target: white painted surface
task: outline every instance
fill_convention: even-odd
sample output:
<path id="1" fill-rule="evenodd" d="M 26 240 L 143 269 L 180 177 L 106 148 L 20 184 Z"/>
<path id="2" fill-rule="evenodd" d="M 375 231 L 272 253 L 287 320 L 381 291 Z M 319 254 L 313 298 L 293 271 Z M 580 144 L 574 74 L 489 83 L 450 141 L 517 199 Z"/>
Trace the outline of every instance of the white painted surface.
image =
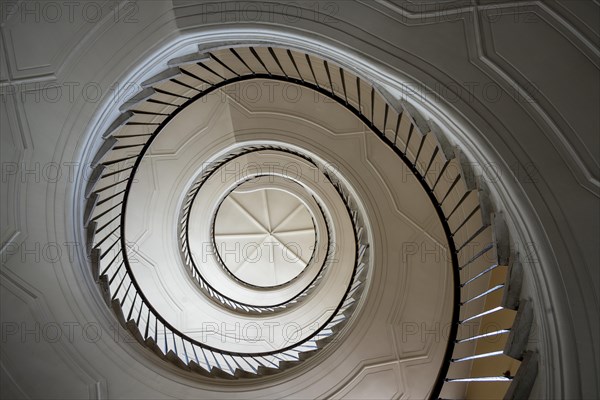
<path id="1" fill-rule="evenodd" d="M 255 286 L 268 287 L 283 285 L 296 277 L 306 268 L 314 252 L 316 236 L 313 219 L 305 205 L 294 195 L 282 189 L 269 188 L 268 181 L 261 188 L 256 188 L 257 182 L 248 182 L 240 186 L 226 197 L 217 212 L 214 234 L 216 249 L 225 265 L 238 279 Z"/>

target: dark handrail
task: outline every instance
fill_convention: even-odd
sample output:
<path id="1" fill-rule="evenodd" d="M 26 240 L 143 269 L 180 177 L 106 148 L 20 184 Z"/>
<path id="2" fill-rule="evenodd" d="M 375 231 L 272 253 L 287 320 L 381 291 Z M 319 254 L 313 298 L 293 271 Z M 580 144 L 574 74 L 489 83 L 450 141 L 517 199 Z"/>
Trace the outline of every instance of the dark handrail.
<path id="1" fill-rule="evenodd" d="M 186 255 L 190 257 L 190 262 L 199 278 L 213 291 L 220 296 L 236 304 L 256 310 L 260 310 L 269 311 L 270 308 L 277 308 L 290 303 L 304 295 L 314 282 L 321 277 L 326 268 L 330 254 L 331 244 L 331 232 L 327 221 L 324 215 L 328 238 L 327 248 L 325 253 L 325 257 L 319 271 L 311 281 L 307 284 L 303 290 L 290 299 L 280 303 L 272 305 L 258 306 L 245 303 L 235 300 L 225 295 L 216 289 L 205 280 L 197 267 L 194 259 L 191 255 L 191 251 L 189 237 L 189 219 L 192 206 L 202 186 L 217 170 L 219 166 L 236 158 L 245 155 L 258 151 L 269 150 L 275 150 L 288 153 L 302 158 L 309 162 L 318 168 L 318 167 L 311 158 L 301 153 L 297 152 L 278 146 L 253 146 L 232 156 L 228 156 L 217 165 L 206 175 L 202 175 L 201 179 L 194 183 L 199 185 L 194 189 L 194 193 L 187 201 L 190 205 L 187 210 L 182 212 L 185 216 L 185 248 L 186 252 L 183 256 L 184 263 L 186 263 L 185 258 Z M 321 204 L 317 204 L 322 211 Z M 219 255 L 218 260 L 222 263 Z M 332 184 L 331 180 L 327 177 Z"/>
<path id="2" fill-rule="evenodd" d="M 124 263 L 132 284 L 135 288 L 141 300 L 162 324 L 174 333 L 199 347 L 224 354 L 242 356 L 244 353 L 225 351 L 199 342 L 183 334 L 164 319 L 151 304 L 143 292 L 132 271 L 127 254 L 127 246 L 125 234 L 126 215 L 129 196 L 134 177 L 140 165 L 144 155 L 158 135 L 170 121 L 189 105 L 220 88 L 235 83 L 255 79 L 271 79 L 299 84 L 303 85 L 318 91 L 339 102 L 336 96 L 312 84 L 294 78 L 263 74 L 253 74 L 255 75 L 242 76 L 219 82 L 200 92 L 188 100 L 166 117 L 158 126 L 152 135 L 144 145 L 137 158 L 134 164 L 125 189 L 121 215 L 121 223 L 120 236 L 121 246 L 124 256 Z M 309 341 L 319 334 L 319 330 L 293 345 L 273 351 L 257 353 L 247 353 L 255 356 L 262 356 L 275 354 L 287 351 Z M 353 280 L 352 278 L 342 299 L 330 317 L 323 323 L 323 327 L 327 325 L 335 316 L 341 308 L 352 285 Z M 358 254 L 358 244 L 355 242 L 355 254 Z M 353 274 L 354 277 L 357 267 L 356 262 Z"/>
<path id="3" fill-rule="evenodd" d="M 457 249 L 450 226 L 441 205 L 434 192 L 435 184 L 431 187 L 417 168 L 417 163 L 411 161 L 407 155 L 408 140 L 404 151 L 398 148 L 374 123 L 374 89 L 371 90 L 371 120 L 347 101 L 343 71 L 340 67 L 345 99 L 336 95 L 332 85 L 328 65 L 326 71 L 330 80 L 331 91 L 319 86 L 318 81 L 315 76 L 316 84 L 292 77 L 279 75 L 275 73 L 254 73 L 247 75 L 241 75 L 212 84 L 206 89 L 201 91 L 191 98 L 184 96 L 177 96 L 188 99 L 178 107 L 161 122 L 145 144 L 136 159 L 129 177 L 122 202 L 120 230 L 121 251 L 124 255 L 124 263 L 131 283 L 137 291 L 140 299 L 153 314 L 164 326 L 182 338 L 199 347 L 225 354 L 243 356 L 243 354 L 220 350 L 193 340 L 182 334 L 161 317 L 152 306 L 142 292 L 137 281 L 132 273 L 127 256 L 127 247 L 125 237 L 125 228 L 128 199 L 133 179 L 144 155 L 160 132 L 178 113 L 197 100 L 227 85 L 254 79 L 266 79 L 287 82 L 305 87 L 321 94 L 335 101 L 351 112 L 377 135 L 406 165 L 426 192 L 441 222 L 448 244 L 449 251 L 451 255 L 453 286 L 453 304 L 450 334 L 442 364 L 431 393 L 431 398 L 437 398 L 442 388 L 450 365 L 458 330 L 460 305 L 460 279 Z M 292 349 L 310 340 L 318 334 L 319 330 L 301 342 L 276 351 L 260 353 L 253 353 L 253 356 L 269 355 L 284 352 Z M 355 277 L 357 265 L 355 265 L 353 276 L 344 296 L 332 316 L 323 324 L 321 329 L 326 326 L 336 316 L 346 299 Z M 360 78 L 357 77 L 358 94 L 360 103 Z M 417 155 L 421 152 L 424 139 L 422 138 Z M 358 257 L 358 242 L 355 242 L 355 253 Z M 307 60 L 314 76 L 314 71 L 307 54 Z M 386 115 L 388 110 L 388 103 L 384 101 Z M 347 204 L 347 211 L 352 214 Z M 413 121 L 411 128 L 415 127 Z M 256 52 L 252 53 L 257 57 Z"/>

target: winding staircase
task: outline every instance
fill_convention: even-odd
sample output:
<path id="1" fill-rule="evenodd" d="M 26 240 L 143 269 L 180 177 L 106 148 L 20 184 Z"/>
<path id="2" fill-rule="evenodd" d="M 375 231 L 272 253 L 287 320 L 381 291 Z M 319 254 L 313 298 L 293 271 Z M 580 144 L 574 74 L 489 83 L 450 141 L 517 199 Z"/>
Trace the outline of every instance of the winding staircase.
<path id="1" fill-rule="evenodd" d="M 274 349 L 260 348 L 253 352 L 207 342 L 183 332 L 154 306 L 131 264 L 126 228 L 137 171 L 159 135 L 168 135 L 168 125 L 186 108 L 233 85 L 253 81 L 276 81 L 310 90 L 346 109 L 386 146 L 420 184 L 440 222 L 447 244 L 452 289 L 447 342 L 437 378 L 432 384 L 429 398 L 454 398 L 463 396 L 469 385 L 489 385 L 508 398 L 526 397 L 536 370 L 536 354 L 524 352 L 533 319 L 531 303 L 519 297 L 522 275 L 519 254 L 511 249 L 509 232 L 501 212 L 496 211 L 483 177 L 476 176 L 465 154 L 407 102 L 399 101 L 383 87 L 368 81 L 347 67 L 298 50 L 257 45 L 205 49 L 170 61 L 163 71 L 142 83 L 142 90 L 122 104 L 121 113 L 103 135 L 104 141 L 93 160 L 92 171 L 85 191 L 86 207 L 82 218 L 87 234 L 87 246 L 91 269 L 106 302 L 118 320 L 140 344 L 155 354 L 158 358 L 211 379 L 250 380 L 292 369 L 342 339 L 361 310 L 361 299 L 369 294 L 369 275 L 378 263 L 374 261 L 369 222 L 359 197 L 340 171 L 329 170 L 322 160 L 296 146 L 280 143 L 243 143 L 213 157 L 195 175 L 180 200 L 176 242 L 181 264 L 171 268 L 183 268 L 199 292 L 226 315 L 253 319 L 268 315 L 274 318 L 304 307 L 328 283 L 338 288 L 326 316 L 318 319 L 315 331 Z M 315 247 L 322 250 L 305 263 L 306 269 L 293 279 L 272 288 L 258 287 L 236 277 L 227 267 L 227 261 L 216 252 L 205 266 L 194 247 L 199 235 L 215 248 L 216 213 L 210 212 L 202 229 L 193 226 L 204 210 L 216 210 L 230 194 L 247 183 L 275 176 L 283 185 L 309 195 L 304 199 L 314 223 Z M 246 157 L 292 160 L 324 177 L 316 183 L 292 178 L 279 171 L 251 173 L 232 183 L 214 179 L 227 164 Z M 346 213 L 330 212 L 334 206 Z"/>

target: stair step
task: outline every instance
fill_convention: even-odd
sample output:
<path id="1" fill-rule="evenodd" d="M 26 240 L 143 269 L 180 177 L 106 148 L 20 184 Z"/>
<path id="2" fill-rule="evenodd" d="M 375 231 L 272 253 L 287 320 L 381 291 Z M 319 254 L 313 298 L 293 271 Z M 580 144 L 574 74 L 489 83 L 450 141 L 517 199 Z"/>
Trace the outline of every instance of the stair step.
<path id="1" fill-rule="evenodd" d="M 348 323 L 348 319 L 344 319 L 335 325 L 331 328 L 332 332 L 335 334 L 339 333 L 347 324 Z"/>
<path id="2" fill-rule="evenodd" d="M 357 307 L 358 305 L 358 301 L 354 301 L 350 306 L 343 311 L 343 315 L 348 318 L 350 317 Z"/>
<path id="3" fill-rule="evenodd" d="M 100 268 L 101 250 L 97 248 L 91 250 L 89 258 L 90 258 L 92 274 L 93 277 L 96 282 L 99 282 L 99 270 Z"/>
<path id="4" fill-rule="evenodd" d="M 304 361 L 310 358 L 315 355 L 320 350 L 318 349 L 314 349 L 316 350 L 312 350 L 305 352 L 299 353 L 299 359 L 302 361 Z"/>
<path id="5" fill-rule="evenodd" d="M 279 370 L 278 368 L 274 368 L 262 366 L 259 366 L 257 370 L 257 374 L 261 376 L 271 375 L 275 374 L 279 372 Z"/>
<path id="6" fill-rule="evenodd" d="M 116 297 L 111 303 L 111 307 L 116 316 L 118 321 L 119 321 L 120 325 L 127 329 L 125 319 L 122 308 L 120 304 L 120 300 Z"/>
<path id="7" fill-rule="evenodd" d="M 110 307 L 111 299 L 110 290 L 109 279 L 107 275 L 101 275 L 98 280 L 98 284 L 99 284 L 102 296 L 106 304 Z"/>
<path id="8" fill-rule="evenodd" d="M 177 366 L 183 369 L 189 370 L 190 368 L 171 350 L 170 349 L 166 355 L 166 359 Z"/>
<path id="9" fill-rule="evenodd" d="M 86 229 L 86 253 L 88 256 L 91 255 L 91 251 L 93 247 L 94 238 L 97 227 L 97 223 L 93 221 L 92 221 L 87 224 Z"/>
<path id="10" fill-rule="evenodd" d="M 212 367 L 210 374 L 211 377 L 215 377 L 225 379 L 232 380 L 237 379 L 236 376 L 230 374 L 217 367 Z"/>
<path id="11" fill-rule="evenodd" d="M 152 337 L 148 337 L 145 341 L 145 345 L 152 351 L 160 357 L 160 358 L 165 359 L 166 357 L 162 350 L 160 348 Z"/>
<path id="12" fill-rule="evenodd" d="M 287 360 L 285 361 L 280 361 L 279 364 L 279 368 L 282 370 L 286 370 L 294 367 L 302 363 L 300 360 Z"/>
<path id="13" fill-rule="evenodd" d="M 319 349 L 321 349 L 331 342 L 335 339 L 335 335 L 331 335 L 324 338 L 320 339 L 316 341 L 316 344 Z"/>
<path id="14" fill-rule="evenodd" d="M 141 334 L 137 325 L 133 319 L 130 319 L 126 324 L 126 328 L 137 341 L 143 345 L 145 345 L 145 341 Z"/>
<path id="15" fill-rule="evenodd" d="M 258 375 L 252 372 L 251 372 L 237 368 L 235 371 L 235 374 L 234 374 L 236 378 L 256 378 Z"/>
<path id="16" fill-rule="evenodd" d="M 207 377 L 211 377 L 211 375 L 209 371 L 204 368 L 194 361 L 190 361 L 188 365 L 191 371 Z"/>

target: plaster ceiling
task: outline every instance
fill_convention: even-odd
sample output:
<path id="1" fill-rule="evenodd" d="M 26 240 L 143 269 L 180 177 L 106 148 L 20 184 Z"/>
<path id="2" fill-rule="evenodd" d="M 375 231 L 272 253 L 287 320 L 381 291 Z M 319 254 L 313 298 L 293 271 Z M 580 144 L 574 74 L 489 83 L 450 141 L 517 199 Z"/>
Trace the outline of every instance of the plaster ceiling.
<path id="1" fill-rule="evenodd" d="M 257 183 L 252 181 L 241 185 L 226 197 L 217 211 L 214 234 L 216 249 L 225 265 L 231 273 L 244 282 L 261 287 L 277 286 L 288 282 L 300 274 L 311 259 L 315 247 L 316 233 L 312 218 L 308 210 L 298 197 L 282 189 L 269 188 L 268 183 L 262 184 L 268 188 L 257 188 Z"/>

